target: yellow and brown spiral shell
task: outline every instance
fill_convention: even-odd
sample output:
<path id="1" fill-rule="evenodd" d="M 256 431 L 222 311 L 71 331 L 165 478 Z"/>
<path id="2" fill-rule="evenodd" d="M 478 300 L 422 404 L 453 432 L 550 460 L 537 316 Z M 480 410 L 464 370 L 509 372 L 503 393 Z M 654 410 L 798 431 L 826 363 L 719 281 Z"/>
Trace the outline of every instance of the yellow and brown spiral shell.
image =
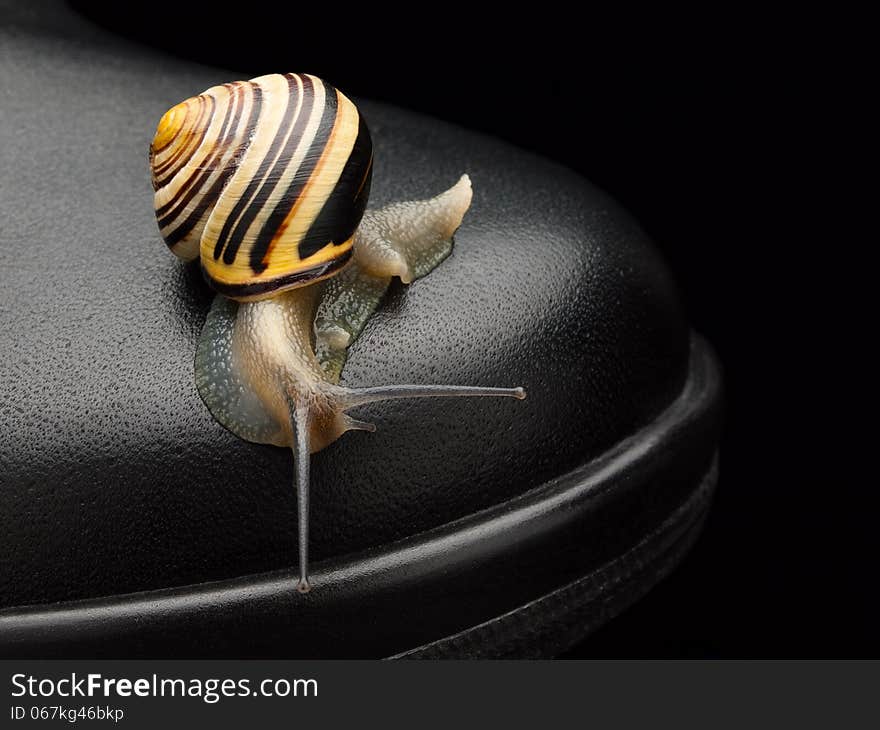
<path id="1" fill-rule="evenodd" d="M 316 77 L 304 74 L 274 74 L 211 88 L 173 107 L 161 118 L 150 151 L 155 210 L 162 235 L 173 252 L 188 261 L 199 256 L 207 282 L 220 293 L 235 299 L 258 299 L 329 276 L 350 259 L 354 233 L 362 217 L 369 193 L 372 167 L 372 146 L 368 129 L 354 104 L 338 90 Z"/>

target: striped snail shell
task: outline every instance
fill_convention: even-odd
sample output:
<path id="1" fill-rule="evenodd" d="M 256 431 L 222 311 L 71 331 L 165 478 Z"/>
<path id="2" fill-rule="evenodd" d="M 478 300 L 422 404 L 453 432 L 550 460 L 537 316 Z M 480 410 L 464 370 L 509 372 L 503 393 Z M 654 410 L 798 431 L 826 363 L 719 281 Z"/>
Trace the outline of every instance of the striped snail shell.
<path id="1" fill-rule="evenodd" d="M 326 278 L 343 266 L 352 255 L 353 237 L 364 212 L 369 193 L 372 168 L 372 144 L 366 124 L 354 104 L 333 86 L 310 74 L 273 74 L 217 86 L 172 107 L 162 118 L 150 148 L 150 157 L 155 211 L 162 236 L 172 251 L 184 260 L 199 258 L 207 282 L 219 293 L 238 300 L 257 300 Z"/>

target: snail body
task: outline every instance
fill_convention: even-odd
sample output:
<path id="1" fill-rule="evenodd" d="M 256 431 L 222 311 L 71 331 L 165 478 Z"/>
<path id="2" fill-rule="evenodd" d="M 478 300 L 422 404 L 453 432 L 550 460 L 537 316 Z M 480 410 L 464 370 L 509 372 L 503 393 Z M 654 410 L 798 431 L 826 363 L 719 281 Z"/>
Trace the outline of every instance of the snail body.
<path id="1" fill-rule="evenodd" d="M 309 454 L 324 448 L 349 430 L 375 430 L 374 425 L 355 420 L 347 411 L 361 404 L 400 398 L 439 396 L 525 396 L 523 389 L 415 384 L 354 389 L 338 385 L 347 350 L 377 307 L 394 276 L 406 284 L 427 274 L 452 252 L 452 238 L 471 202 L 471 182 L 465 174 L 452 188 L 430 200 L 399 202 L 376 211 L 365 211 L 372 175 L 372 144 L 367 126 L 354 104 L 328 83 L 304 74 L 275 74 L 214 87 L 173 107 L 161 119 L 150 152 L 156 214 L 161 233 L 172 252 L 186 260 L 198 258 L 206 281 L 220 295 L 214 298 L 197 349 L 194 374 L 199 393 L 214 417 L 235 434 L 250 441 L 293 449 L 299 520 L 299 591 L 308 592 L 308 508 Z"/>

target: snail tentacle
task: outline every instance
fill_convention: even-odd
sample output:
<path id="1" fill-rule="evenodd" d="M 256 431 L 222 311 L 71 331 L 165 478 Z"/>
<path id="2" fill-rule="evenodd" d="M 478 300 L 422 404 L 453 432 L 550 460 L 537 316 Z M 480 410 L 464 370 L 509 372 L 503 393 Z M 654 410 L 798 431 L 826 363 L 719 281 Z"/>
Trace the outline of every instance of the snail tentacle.
<path id="1" fill-rule="evenodd" d="M 413 398 L 432 397 L 473 397 L 477 396 L 512 397 L 521 400 L 527 396 L 523 387 L 510 388 L 446 385 L 431 384 L 429 385 L 394 385 L 360 388 L 344 388 L 340 399 L 345 409 L 382 401 Z"/>
<path id="2" fill-rule="evenodd" d="M 308 406 L 288 398 L 291 428 L 293 432 L 291 444 L 294 459 L 295 487 L 297 498 L 299 560 L 300 577 L 296 589 L 301 593 L 308 593 L 311 589 L 308 576 L 309 563 L 308 554 L 309 512 L 310 456 L 310 412 Z"/>
<path id="3" fill-rule="evenodd" d="M 346 413 L 344 419 L 346 427 L 346 431 L 354 431 L 356 430 L 369 432 L 371 433 L 377 430 L 377 426 L 373 423 L 359 420 L 352 417 Z"/>

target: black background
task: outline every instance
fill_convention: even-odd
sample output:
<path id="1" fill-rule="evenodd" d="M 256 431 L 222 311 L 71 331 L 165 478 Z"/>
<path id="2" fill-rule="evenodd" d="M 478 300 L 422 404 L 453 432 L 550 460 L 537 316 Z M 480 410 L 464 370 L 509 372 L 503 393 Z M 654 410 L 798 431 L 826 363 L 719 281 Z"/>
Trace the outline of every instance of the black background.
<path id="1" fill-rule="evenodd" d="M 873 431 L 860 353 L 877 329 L 856 319 L 868 309 L 871 291 L 860 275 L 870 273 L 868 236 L 853 223 L 867 201 L 858 176 L 868 151 L 858 142 L 860 100 L 870 93 L 856 18 L 757 11 L 635 14 L 612 18 L 587 5 L 567 12 L 546 2 L 487 10 L 475 4 L 412 4 L 394 12 L 373 8 L 350 11 L 329 3 L 246 3 L 235 12 L 119 2 L 110 8 L 78 1 L 74 7 L 116 32 L 205 63 L 230 68 L 245 77 L 276 71 L 304 71 L 322 76 L 351 96 L 379 99 L 493 134 L 565 163 L 611 193 L 634 213 L 662 249 L 680 285 L 692 324 L 714 344 L 726 371 L 727 409 L 718 497 L 703 535 L 681 568 L 643 600 L 566 655 L 570 657 L 859 657 L 880 655 L 876 588 L 878 540 L 868 499 L 878 480 L 857 464 Z"/>

